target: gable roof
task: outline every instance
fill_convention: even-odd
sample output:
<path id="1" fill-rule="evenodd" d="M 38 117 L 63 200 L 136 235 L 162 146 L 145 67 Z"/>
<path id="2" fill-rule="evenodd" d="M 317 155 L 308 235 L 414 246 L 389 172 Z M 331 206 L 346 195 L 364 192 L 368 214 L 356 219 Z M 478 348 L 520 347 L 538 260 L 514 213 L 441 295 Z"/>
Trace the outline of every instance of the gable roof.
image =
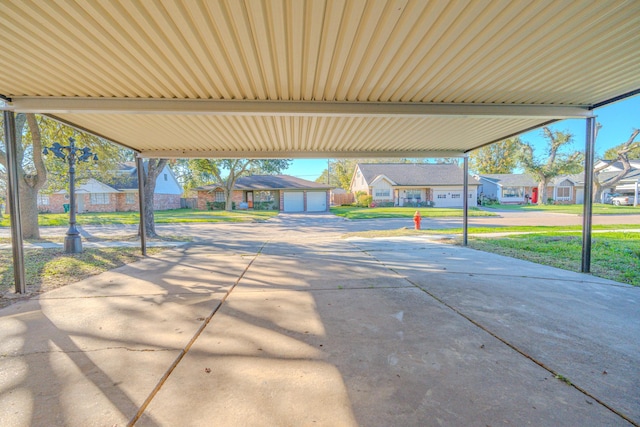
<path id="1" fill-rule="evenodd" d="M 80 184 L 76 184 L 76 193 L 119 193 L 120 191 L 113 186 L 108 185 L 104 183 L 93 178 L 89 178 L 85 183 Z M 69 190 L 65 189 L 61 189 L 53 194 L 67 194 Z"/>
<path id="2" fill-rule="evenodd" d="M 520 174 L 486 174 L 478 175 L 481 181 L 484 180 L 489 181 L 502 187 L 537 187 L 538 183 L 531 175 L 524 173 Z M 568 179 L 570 181 L 577 186 L 584 185 L 584 176 L 583 172 L 578 174 L 560 175 L 550 180 L 549 186 L 556 186 Z"/>
<path id="3" fill-rule="evenodd" d="M 533 187 L 537 186 L 537 182 L 530 175 L 526 174 L 482 174 L 478 176 L 482 179 L 486 179 L 500 186 L 505 187 Z"/>
<path id="4" fill-rule="evenodd" d="M 463 185 L 463 170 L 458 165 L 452 164 L 412 163 L 358 163 L 357 167 L 361 172 L 367 183 L 369 185 L 380 176 L 386 177 L 393 182 L 395 186 L 432 186 Z M 469 175 L 469 185 L 479 185 L 479 182 L 473 177 Z"/>
<path id="5" fill-rule="evenodd" d="M 119 190 L 138 190 L 138 181 L 137 166 L 136 162 L 125 162 L 118 164 L 117 173 L 114 179 L 113 187 Z M 171 169 L 167 164 L 163 169 L 169 175 L 170 175 L 177 185 L 182 189 L 182 187 L 177 180 Z M 144 172 L 147 172 L 148 168 L 148 162 L 146 159 L 143 163 Z"/>
<path id="6" fill-rule="evenodd" d="M 234 190 L 321 190 L 329 190 L 331 187 L 327 184 L 310 181 L 287 175 L 252 175 L 240 177 L 235 183 Z M 199 187 L 194 190 L 214 190 L 220 188 L 221 184 L 217 183 Z"/>

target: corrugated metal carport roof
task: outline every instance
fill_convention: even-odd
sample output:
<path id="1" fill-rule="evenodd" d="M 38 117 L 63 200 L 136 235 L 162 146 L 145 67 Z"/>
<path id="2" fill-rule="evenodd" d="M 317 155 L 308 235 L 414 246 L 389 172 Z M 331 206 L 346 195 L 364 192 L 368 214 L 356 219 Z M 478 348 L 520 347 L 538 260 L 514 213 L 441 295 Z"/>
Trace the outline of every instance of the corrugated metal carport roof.
<path id="1" fill-rule="evenodd" d="M 253 157 L 452 156 L 560 118 L 589 116 L 591 108 L 637 91 L 640 87 L 640 4 L 637 0 L 559 1 L 441 1 L 374 0 L 370 1 L 197 1 L 160 0 L 152 1 L 48 1 L 0 0 L 0 93 L 11 102 L 4 108 L 44 113 L 128 146 L 150 157 Z"/>

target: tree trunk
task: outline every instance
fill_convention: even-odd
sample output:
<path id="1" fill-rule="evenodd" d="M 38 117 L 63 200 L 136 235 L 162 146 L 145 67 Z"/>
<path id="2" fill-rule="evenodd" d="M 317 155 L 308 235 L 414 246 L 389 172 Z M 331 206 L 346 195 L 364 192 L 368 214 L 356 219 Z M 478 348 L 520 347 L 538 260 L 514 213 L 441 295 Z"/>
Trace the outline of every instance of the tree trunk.
<path id="1" fill-rule="evenodd" d="M 547 195 L 547 186 L 548 182 L 546 180 L 544 181 L 539 182 L 538 187 L 538 205 L 546 205 L 548 196 Z"/>
<path id="2" fill-rule="evenodd" d="M 145 215 L 145 231 L 146 237 L 158 237 L 155 229 L 154 206 L 154 197 L 157 178 L 167 164 L 168 159 L 149 159 L 147 165 L 147 170 L 145 171 L 144 190 L 143 197 L 144 195 Z"/>
<path id="3" fill-rule="evenodd" d="M 40 239 L 38 223 L 37 194 L 39 190 L 44 184 L 46 180 L 46 171 L 42 157 L 42 147 L 40 131 L 34 114 L 31 113 L 27 114 L 21 113 L 16 115 L 15 121 L 16 125 L 16 153 L 18 182 L 17 183 L 20 200 L 20 210 L 19 214 L 21 219 L 23 239 Z M 23 143 L 23 129 L 27 122 L 31 133 L 33 145 L 32 150 L 35 173 L 31 174 L 26 173 L 23 167 L 25 150 Z M 7 162 L 6 153 L 0 152 L 0 163 L 6 168 Z M 8 196 L 7 204 L 11 203 Z"/>
<path id="4" fill-rule="evenodd" d="M 19 189 L 20 203 L 20 214 L 23 238 L 26 239 L 40 239 L 38 220 L 38 212 L 37 199 L 38 189 L 25 185 L 21 185 Z"/>
<path id="5" fill-rule="evenodd" d="M 598 179 L 594 178 L 594 192 L 592 200 L 595 203 L 602 203 L 602 198 L 603 188 L 601 184 Z"/>
<path id="6" fill-rule="evenodd" d="M 225 210 L 228 211 L 232 211 L 233 207 L 232 193 L 232 189 L 230 189 L 225 186 L 224 190 L 225 198 Z"/>

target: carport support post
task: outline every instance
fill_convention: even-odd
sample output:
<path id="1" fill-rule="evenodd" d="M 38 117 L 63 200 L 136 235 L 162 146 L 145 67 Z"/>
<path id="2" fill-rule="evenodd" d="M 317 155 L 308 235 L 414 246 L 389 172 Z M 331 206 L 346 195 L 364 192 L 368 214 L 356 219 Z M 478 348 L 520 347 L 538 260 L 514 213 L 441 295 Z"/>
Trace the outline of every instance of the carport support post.
<path id="1" fill-rule="evenodd" d="M 138 181 L 139 207 L 139 213 L 140 217 L 139 222 L 140 237 L 141 247 L 141 252 L 143 256 L 147 256 L 146 249 L 146 228 L 145 211 L 146 209 L 144 201 L 145 200 L 144 193 L 144 178 L 143 159 L 137 155 L 136 162 Z"/>
<path id="2" fill-rule="evenodd" d="M 8 191 L 9 199 L 11 232 L 12 242 L 15 292 L 23 294 L 26 293 L 26 284 L 24 264 L 23 240 L 20 213 L 19 189 L 18 185 L 17 145 L 15 115 L 13 111 L 3 111 L 6 153 L 7 159 Z"/>
<path id="3" fill-rule="evenodd" d="M 596 130 L 595 121 L 595 117 L 587 117 L 586 122 L 585 166 L 584 189 L 583 224 L 582 261 L 581 272 L 586 273 L 590 273 L 591 246 L 592 240 L 592 215 L 593 193 L 594 148 L 595 144 L 595 134 Z"/>
<path id="4" fill-rule="evenodd" d="M 468 179 L 469 173 L 468 154 L 463 157 L 464 170 L 463 185 L 463 246 L 468 246 L 468 209 L 469 187 Z"/>

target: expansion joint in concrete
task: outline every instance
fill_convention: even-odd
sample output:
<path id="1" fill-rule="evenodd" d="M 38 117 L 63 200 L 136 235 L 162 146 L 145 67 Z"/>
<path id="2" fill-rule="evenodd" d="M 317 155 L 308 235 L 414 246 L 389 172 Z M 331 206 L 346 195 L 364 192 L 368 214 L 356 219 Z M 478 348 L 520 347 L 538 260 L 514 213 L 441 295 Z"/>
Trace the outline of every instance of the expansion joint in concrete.
<path id="1" fill-rule="evenodd" d="M 192 346 L 207 326 L 211 320 L 223 305 L 229 296 L 248 271 L 254 262 L 262 252 L 264 248 L 271 240 L 267 240 L 262 245 L 229 289 L 209 315 L 203 320 L 201 325 L 187 344 L 181 351 L 174 361 L 145 400 L 133 418 L 129 422 L 126 426 L 131 427 L 135 425 L 153 399 L 163 386 L 171 374 L 189 351 Z"/>

